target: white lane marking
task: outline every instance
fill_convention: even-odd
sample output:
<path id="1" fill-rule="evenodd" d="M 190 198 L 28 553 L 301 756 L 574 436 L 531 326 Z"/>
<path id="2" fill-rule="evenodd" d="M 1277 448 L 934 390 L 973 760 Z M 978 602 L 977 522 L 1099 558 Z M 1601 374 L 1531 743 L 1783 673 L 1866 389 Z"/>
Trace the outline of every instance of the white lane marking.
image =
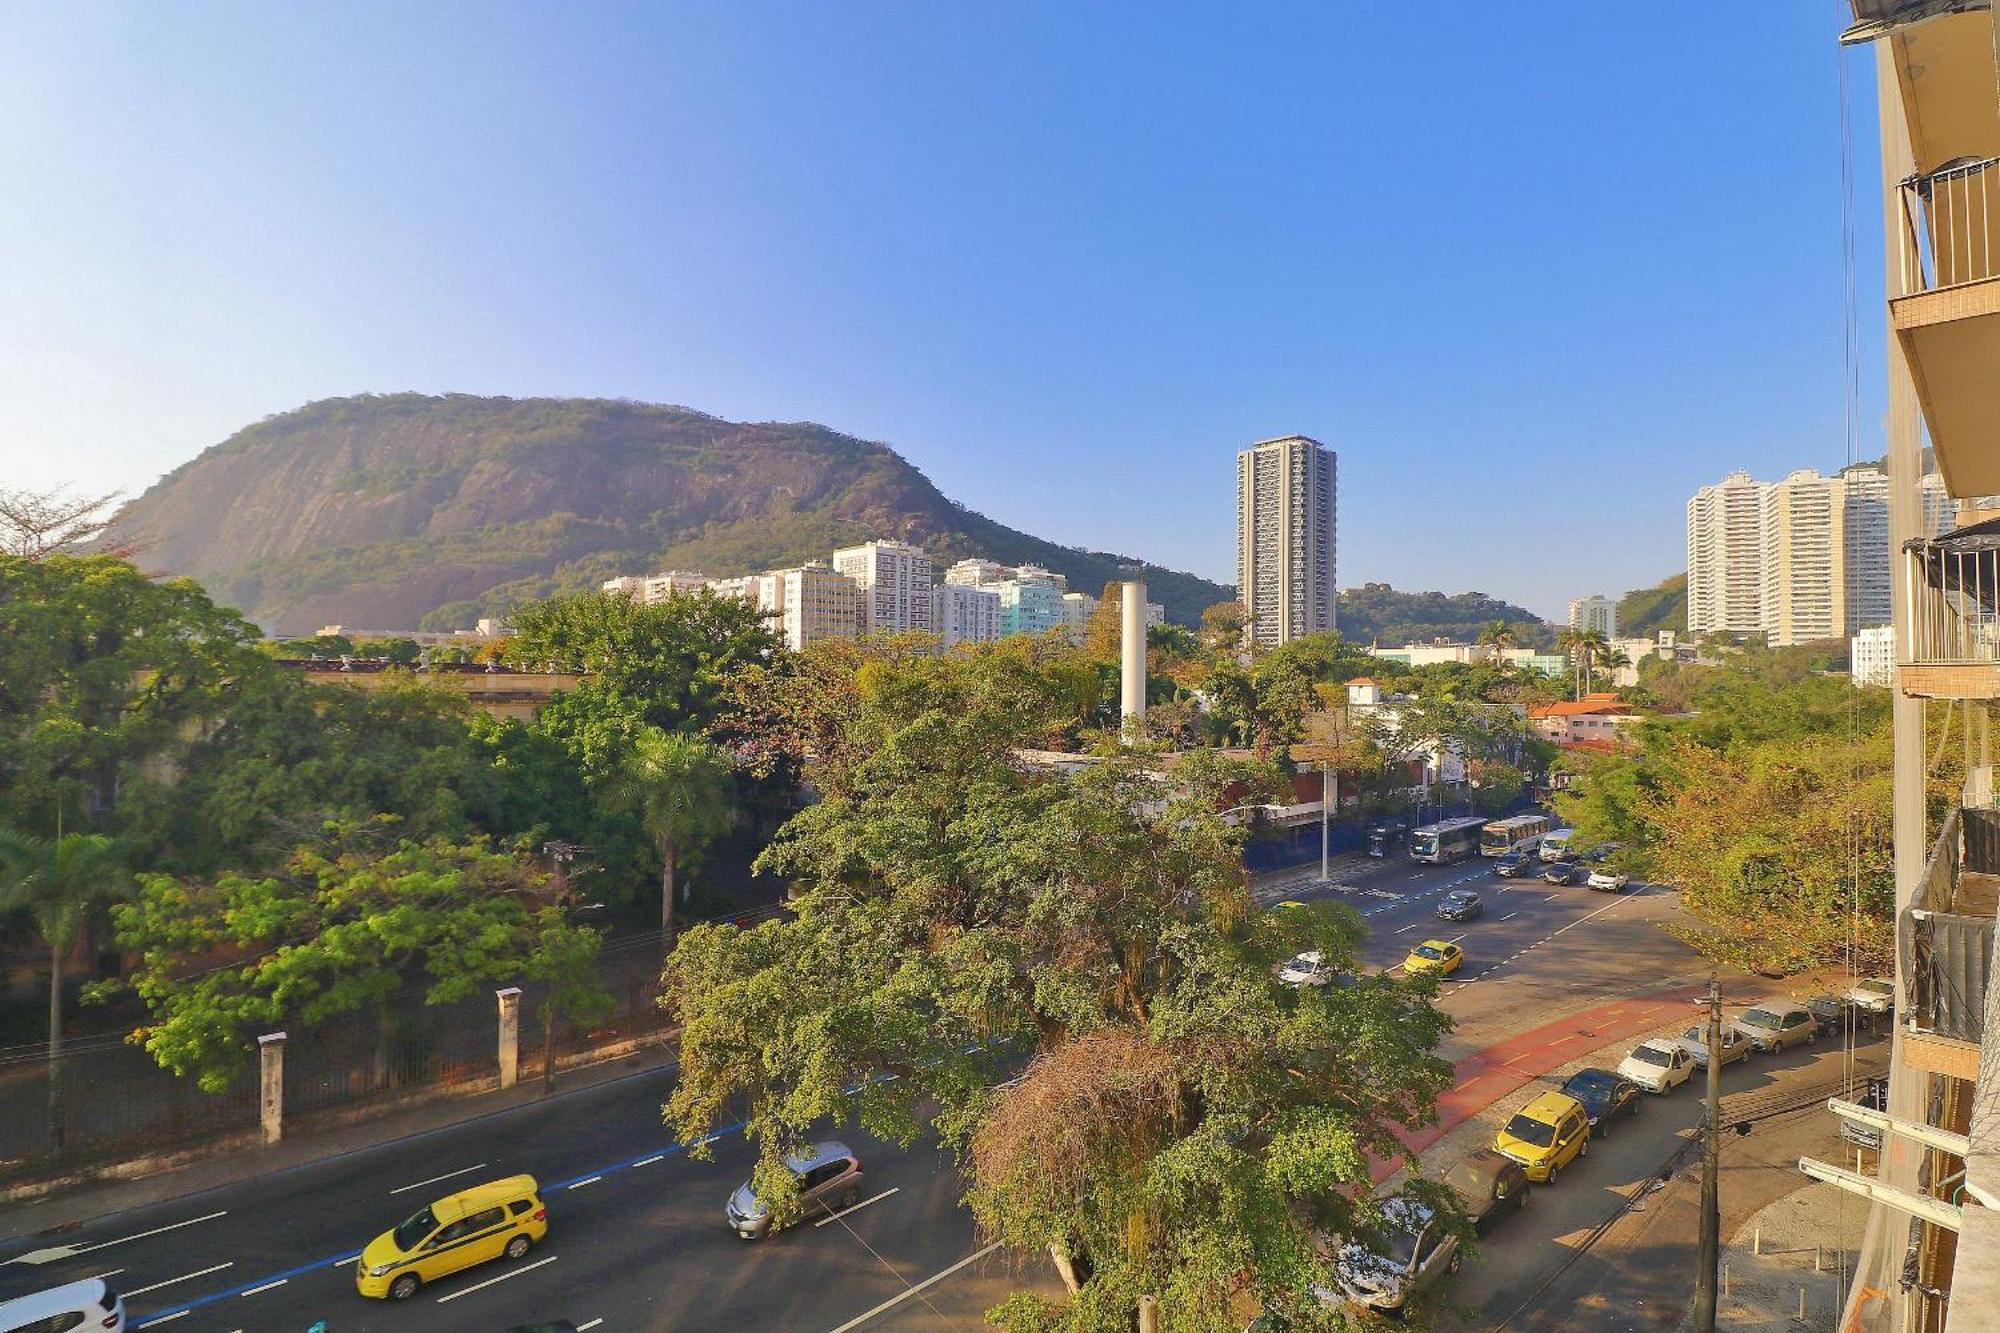
<path id="1" fill-rule="evenodd" d="M 197 1271 L 164 1280 L 144 1287 L 128 1290 L 122 1293 L 126 1298 L 150 1292 L 183 1281 L 208 1275 L 234 1266 L 234 1260 L 225 1262 Z"/>
<path id="2" fill-rule="evenodd" d="M 275 1281 L 243 1291 L 239 1295 L 246 1297 L 251 1296 L 274 1289 L 287 1283 L 289 1279 L 282 1278 Z"/>
<path id="3" fill-rule="evenodd" d="M 555 1261 L 559 1256 L 550 1255 L 542 1259 L 515 1269 L 495 1277 L 437 1298 L 437 1303 L 444 1303 L 504 1281 L 514 1278 Z"/>
<path id="4" fill-rule="evenodd" d="M 1417 922 L 1398 929 L 1394 933 L 1401 934 L 1418 929 L 1425 924 L 1422 922 Z"/>
<path id="5" fill-rule="evenodd" d="M 487 1164 L 483 1162 L 392 1189 L 388 1193 L 395 1195 L 472 1172 L 484 1168 Z"/>
<path id="6" fill-rule="evenodd" d="M 172 1321 L 185 1317 L 193 1311 L 184 1309 L 173 1313 L 149 1319 L 134 1325 L 135 1328 L 146 1328 Z"/>
<path id="7" fill-rule="evenodd" d="M 815 1227 L 822 1227 L 898 1192 L 901 1187 L 894 1187 L 814 1222 Z"/>
<path id="8" fill-rule="evenodd" d="M 1498 919 L 1502 922 L 1513 919 L 1520 914 L 1518 910 Z"/>
<path id="9" fill-rule="evenodd" d="M 601 1175 L 595 1175 L 571 1183 L 565 1189 L 572 1190 L 586 1186 L 590 1184 L 599 1182 L 602 1178 Z"/>
<path id="10" fill-rule="evenodd" d="M 1564 896 L 1560 894 L 1549 894 L 1545 900 L 1546 901 L 1555 901 Z"/>
<path id="11" fill-rule="evenodd" d="M 994 1242 L 945 1269 L 829 1331 L 829 1333 L 849 1333 L 881 1314 L 1000 1248 L 1000 1242 Z"/>
<path id="12" fill-rule="evenodd" d="M 634 1166 L 642 1166 L 656 1163 L 664 1159 L 666 1155 L 663 1153 L 646 1158 L 638 1162 L 634 1163 Z"/>
<path id="13" fill-rule="evenodd" d="M 590 1330 L 599 1327 L 603 1322 L 602 1317 L 592 1319 L 578 1326 L 578 1333 L 586 1333 Z"/>
<path id="14" fill-rule="evenodd" d="M 330 1267 L 339 1268 L 357 1262 L 361 1255 L 357 1254 L 333 1261 Z"/>
<path id="15" fill-rule="evenodd" d="M 223 1217 L 227 1215 L 227 1209 L 217 1212 L 122 1237 L 86 1245 L 61 1245 L 31 1252 L 16 1257 L 8 1262 L 38 1265 L 60 1259 L 68 1258 Z"/>

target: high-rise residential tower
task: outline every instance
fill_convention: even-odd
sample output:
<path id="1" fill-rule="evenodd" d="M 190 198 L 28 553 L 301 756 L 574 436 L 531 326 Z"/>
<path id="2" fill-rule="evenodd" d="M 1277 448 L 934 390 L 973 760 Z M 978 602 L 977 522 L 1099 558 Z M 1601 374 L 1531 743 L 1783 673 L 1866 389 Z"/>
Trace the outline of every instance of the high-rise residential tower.
<path id="1" fill-rule="evenodd" d="M 1739 470 L 1716 484 L 1701 487 L 1688 503 L 1686 512 L 1688 628 L 1695 636 L 1712 632 L 1743 634 L 1761 631 L 1763 486 Z"/>
<path id="2" fill-rule="evenodd" d="M 1269 647 L 1304 635 L 1336 628 L 1336 455 L 1320 443 L 1305 436 L 1294 435 L 1260 441 L 1238 454 L 1238 597 L 1248 616 L 1251 639 Z"/>
<path id="3" fill-rule="evenodd" d="M 904 542 L 875 540 L 833 552 L 833 569 L 853 580 L 861 592 L 861 623 L 864 633 L 888 633 L 933 629 L 932 559 L 928 552 Z"/>
<path id="4" fill-rule="evenodd" d="M 1596 631 L 1609 640 L 1617 637 L 1617 602 L 1600 594 L 1571 600 L 1568 607 L 1568 627 L 1581 631 Z"/>

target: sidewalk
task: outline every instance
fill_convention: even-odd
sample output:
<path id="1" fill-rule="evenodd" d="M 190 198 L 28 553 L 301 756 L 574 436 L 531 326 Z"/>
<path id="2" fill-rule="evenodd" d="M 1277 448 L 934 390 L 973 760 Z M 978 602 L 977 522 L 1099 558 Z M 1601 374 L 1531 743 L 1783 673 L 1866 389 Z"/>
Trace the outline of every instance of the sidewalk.
<path id="1" fill-rule="evenodd" d="M 130 1164 L 145 1174 L 90 1180 L 35 1198 L 5 1203 L 0 1240 L 59 1231 L 93 1219 L 364 1150 L 543 1101 L 539 1078 L 504 1091 L 442 1096 L 380 1113 L 311 1119 L 288 1127 L 281 1143 L 265 1148 L 251 1134 Z M 633 1054 L 557 1074 L 557 1098 L 603 1087 L 626 1078 L 672 1067 L 678 1053 L 676 1043 L 648 1045 Z"/>
<path id="2" fill-rule="evenodd" d="M 1749 1333 L 1834 1333 L 1844 1290 L 1844 1280 L 1859 1249 L 1868 1211 L 1866 1205 L 1832 1184 L 1814 1181 L 1769 1203 L 1746 1219 L 1722 1250 L 1721 1261 L 1729 1293 L 1718 1302 L 1717 1325 Z"/>

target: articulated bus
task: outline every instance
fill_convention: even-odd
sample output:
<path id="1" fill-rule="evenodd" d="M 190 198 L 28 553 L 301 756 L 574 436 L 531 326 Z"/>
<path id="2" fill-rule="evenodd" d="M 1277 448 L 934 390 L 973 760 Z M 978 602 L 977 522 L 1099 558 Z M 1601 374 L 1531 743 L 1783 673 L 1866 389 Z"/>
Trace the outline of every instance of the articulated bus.
<path id="1" fill-rule="evenodd" d="M 1518 851 L 1535 851 L 1552 826 L 1548 815 L 1524 814 L 1487 823 L 1481 832 L 1480 853 L 1486 857 L 1499 857 Z"/>
<path id="2" fill-rule="evenodd" d="M 1471 817 L 1443 821 L 1414 829 L 1411 834 L 1410 851 L 1413 859 L 1434 864 L 1442 864 L 1472 857 L 1479 851 L 1481 831 L 1486 822 L 1483 817 Z"/>

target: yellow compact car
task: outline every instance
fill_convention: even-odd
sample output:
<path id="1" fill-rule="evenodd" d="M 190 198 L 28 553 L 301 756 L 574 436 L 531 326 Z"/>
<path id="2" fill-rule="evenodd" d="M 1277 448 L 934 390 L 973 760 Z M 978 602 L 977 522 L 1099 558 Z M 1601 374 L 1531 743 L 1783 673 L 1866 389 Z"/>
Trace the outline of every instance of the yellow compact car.
<path id="1" fill-rule="evenodd" d="M 1590 1126 L 1587 1111 L 1577 1099 L 1558 1092 L 1545 1092 L 1532 1100 L 1511 1118 L 1495 1137 L 1493 1149 L 1520 1164 L 1531 1181 L 1554 1184 L 1563 1165 L 1587 1154 Z"/>
<path id="2" fill-rule="evenodd" d="M 1447 975 L 1456 971 L 1463 962 L 1464 952 L 1457 944 L 1438 940 L 1428 940 L 1414 947 L 1405 959 L 1404 966 L 1407 975 L 1418 975 L 1428 973 Z"/>
<path id="3" fill-rule="evenodd" d="M 538 1196 L 536 1179 L 524 1174 L 481 1185 L 441 1198 L 369 1243 L 355 1263 L 356 1286 L 361 1295 L 400 1301 L 410 1299 L 423 1285 L 495 1258 L 522 1259 L 547 1233 L 547 1210 Z"/>

